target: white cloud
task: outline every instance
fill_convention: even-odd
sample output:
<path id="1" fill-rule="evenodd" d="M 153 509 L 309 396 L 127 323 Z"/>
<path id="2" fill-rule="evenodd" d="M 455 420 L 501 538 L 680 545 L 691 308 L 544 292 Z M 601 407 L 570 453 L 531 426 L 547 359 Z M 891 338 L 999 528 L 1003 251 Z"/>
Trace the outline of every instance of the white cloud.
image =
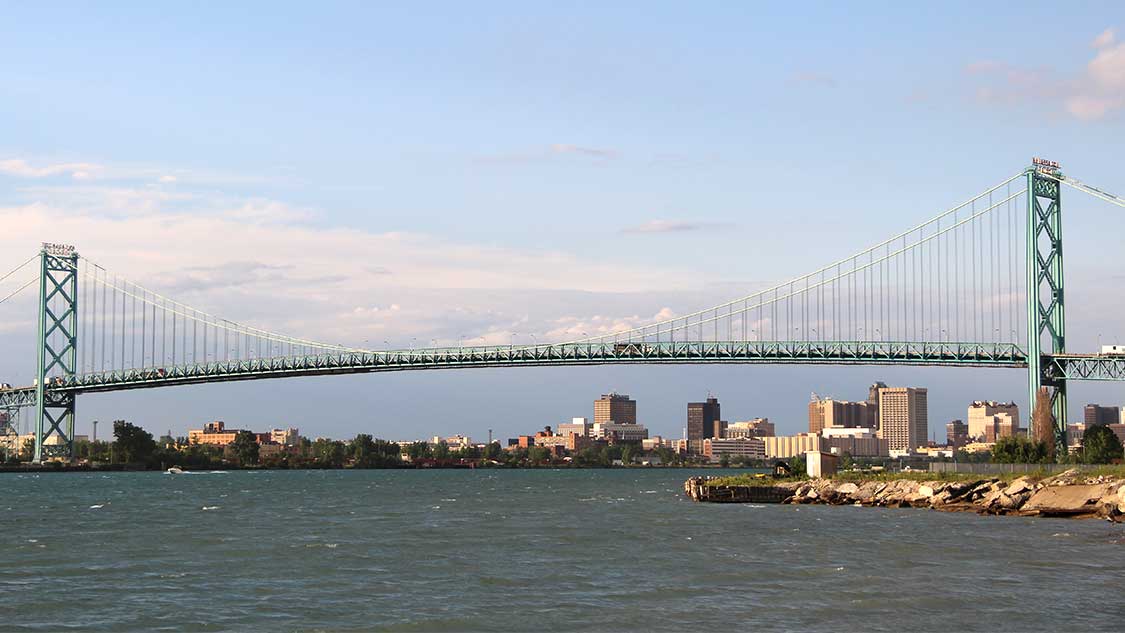
<path id="1" fill-rule="evenodd" d="M 1073 117 L 1089 121 L 1101 119 L 1125 107 L 1125 42 L 1117 42 L 1115 30 L 1110 28 L 1098 35 L 1090 44 L 1097 51 L 1083 71 L 1069 74 L 1059 74 L 1045 68 L 1024 68 L 990 60 L 974 62 L 966 66 L 965 71 L 984 83 L 976 88 L 977 99 L 983 102 L 1004 105 L 1044 102 L 1052 103 Z"/>
<path id="2" fill-rule="evenodd" d="M 1098 49 L 1104 48 L 1114 43 L 1116 37 L 1116 33 L 1115 29 L 1111 27 L 1106 29 L 1093 40 L 1091 44 L 1092 47 Z"/>
<path id="3" fill-rule="evenodd" d="M 354 345 L 386 338 L 401 344 L 404 337 L 450 345 L 462 337 L 488 343 L 508 343 L 515 331 L 521 343 L 544 342 L 576 329 L 601 333 L 646 321 L 634 316 L 619 316 L 605 302 L 611 296 L 619 307 L 634 302 L 619 299 L 640 292 L 675 292 L 694 288 L 697 276 L 682 271 L 584 260 L 569 253 L 515 249 L 460 242 L 434 235 L 396 232 L 378 233 L 343 227 L 321 227 L 299 223 L 310 213 L 270 199 L 211 199 L 202 194 L 186 197 L 153 187 L 129 188 L 77 186 L 20 190 L 38 201 L 0 208 L 0 255 L 31 253 L 40 241 L 74 243 L 81 255 L 127 278 L 213 314 L 283 333 Z M 564 324 L 553 317 L 564 310 L 576 315 L 595 315 Z"/>
<path id="4" fill-rule="evenodd" d="M 697 231 L 724 227 L 729 225 L 717 223 L 693 221 L 657 219 L 646 222 L 639 225 L 622 229 L 622 233 L 633 234 L 670 233 Z"/>
<path id="5" fill-rule="evenodd" d="M 627 316 L 595 315 L 591 317 L 581 316 L 569 316 L 556 319 L 553 323 L 554 327 L 547 332 L 546 336 L 553 340 L 569 340 L 611 334 L 671 319 L 677 315 L 670 307 L 664 307 L 654 315 L 647 317 L 636 315 Z"/>
<path id="6" fill-rule="evenodd" d="M 574 154 L 602 159 L 615 158 L 620 154 L 616 150 L 610 149 L 586 147 L 567 144 L 555 144 L 551 146 L 551 151 L 558 154 Z"/>
<path id="7" fill-rule="evenodd" d="M 485 164 L 521 164 L 540 163 L 555 160 L 560 160 L 566 156 L 591 159 L 598 162 L 606 161 L 620 157 L 620 151 L 609 148 L 600 148 L 559 143 L 543 147 L 517 152 L 477 157 L 474 162 Z"/>
<path id="8" fill-rule="evenodd" d="M 39 167 L 33 166 L 25 160 L 21 159 L 0 160 L 0 174 L 26 178 L 45 178 L 60 175 L 69 175 L 76 180 L 88 180 L 92 178 L 92 173 L 102 168 L 98 165 L 90 163 L 66 163 L 47 165 Z"/>

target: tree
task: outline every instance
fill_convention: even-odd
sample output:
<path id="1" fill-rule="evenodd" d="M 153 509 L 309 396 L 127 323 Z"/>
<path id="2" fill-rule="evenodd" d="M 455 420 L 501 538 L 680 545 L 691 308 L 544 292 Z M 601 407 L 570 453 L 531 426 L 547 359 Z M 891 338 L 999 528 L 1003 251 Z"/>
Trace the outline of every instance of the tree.
<path id="1" fill-rule="evenodd" d="M 313 451 L 317 464 L 322 467 L 339 468 L 343 466 L 346 454 L 346 448 L 343 442 L 325 439 L 321 438 L 316 440 L 313 446 Z"/>
<path id="2" fill-rule="evenodd" d="M 1041 463 L 1048 459 L 1048 451 L 1045 443 L 1022 436 L 1010 436 L 999 438 L 993 447 L 991 453 L 993 463 Z"/>
<path id="3" fill-rule="evenodd" d="M 731 462 L 729 454 L 723 454 L 720 459 L 720 466 L 724 468 L 729 467 Z"/>
<path id="4" fill-rule="evenodd" d="M 807 471 L 805 456 L 802 454 L 791 457 L 788 461 L 793 476 L 804 477 Z"/>
<path id="5" fill-rule="evenodd" d="M 406 448 L 406 453 L 412 461 L 430 457 L 432 456 L 432 450 L 429 444 L 426 442 L 419 441 L 408 444 Z"/>
<path id="6" fill-rule="evenodd" d="M 1120 441 L 1113 432 L 1106 425 L 1093 425 L 1086 429 L 1083 435 L 1082 462 L 1089 464 L 1102 464 L 1109 463 L 1113 460 L 1123 458 L 1123 448 Z"/>
<path id="7" fill-rule="evenodd" d="M 450 459 L 451 452 L 448 446 L 444 443 L 439 443 L 433 447 L 432 451 L 433 457 L 437 460 L 444 461 Z"/>
<path id="8" fill-rule="evenodd" d="M 157 447 L 153 436 L 142 428 L 122 420 L 115 420 L 113 424 L 113 431 L 115 440 L 114 445 L 115 450 L 120 454 L 125 463 L 147 462 Z"/>
<path id="9" fill-rule="evenodd" d="M 540 446 L 533 446 L 528 448 L 528 453 L 527 455 L 530 462 L 537 464 L 550 461 L 551 457 L 551 453 L 548 448 Z"/>
<path id="10" fill-rule="evenodd" d="M 355 465 L 359 467 L 369 467 L 375 459 L 375 452 L 376 448 L 372 436 L 368 434 L 357 434 L 350 446 L 350 453 Z"/>
<path id="11" fill-rule="evenodd" d="M 502 450 L 500 443 L 494 441 L 486 446 L 482 456 L 486 459 L 496 460 L 501 456 Z"/>
<path id="12" fill-rule="evenodd" d="M 1035 441 L 1043 443 L 1046 449 L 1047 460 L 1053 460 L 1055 455 L 1055 420 L 1052 412 L 1051 397 L 1046 387 L 1041 387 L 1037 392 L 1032 424 L 1033 436 Z"/>
<path id="13" fill-rule="evenodd" d="M 633 463 L 636 453 L 636 447 L 630 444 L 631 445 L 626 445 L 622 448 L 621 459 L 624 465 L 628 466 Z"/>
<path id="14" fill-rule="evenodd" d="M 231 445 L 232 450 L 238 460 L 239 464 L 243 466 L 257 464 L 259 460 L 259 445 L 257 439 L 254 434 L 248 431 L 239 431 L 236 435 Z"/>
<path id="15" fill-rule="evenodd" d="M 27 438 L 24 442 L 20 450 L 20 459 L 23 461 L 30 461 L 34 458 L 35 442 L 34 438 Z"/>

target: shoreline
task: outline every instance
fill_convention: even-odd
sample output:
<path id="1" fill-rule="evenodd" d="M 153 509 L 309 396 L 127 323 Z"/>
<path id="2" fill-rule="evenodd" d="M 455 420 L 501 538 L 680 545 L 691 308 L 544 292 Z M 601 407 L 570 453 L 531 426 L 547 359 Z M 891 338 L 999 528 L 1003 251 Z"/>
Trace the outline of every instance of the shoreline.
<path id="1" fill-rule="evenodd" d="M 1054 517 L 1086 519 L 1098 518 L 1120 523 L 1125 521 L 1125 478 L 1102 475 L 1089 477 L 1074 469 L 1048 477 L 1023 476 L 1008 482 L 996 477 L 956 481 L 945 480 L 887 479 L 816 479 L 738 484 L 717 484 L 718 478 L 692 477 L 684 483 L 685 494 L 695 502 L 845 505 L 876 507 L 921 508 L 952 512 L 973 512 L 981 515 Z"/>

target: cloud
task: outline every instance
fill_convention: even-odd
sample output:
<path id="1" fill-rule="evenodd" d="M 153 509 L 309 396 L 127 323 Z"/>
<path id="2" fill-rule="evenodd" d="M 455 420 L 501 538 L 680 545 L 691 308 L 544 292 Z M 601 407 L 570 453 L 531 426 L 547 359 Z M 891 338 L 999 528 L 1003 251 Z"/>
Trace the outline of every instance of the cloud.
<path id="1" fill-rule="evenodd" d="M 619 158 L 621 154 L 618 150 L 607 148 L 600 148 L 560 143 L 525 151 L 503 154 L 488 155 L 475 158 L 474 162 L 482 164 L 526 164 L 547 162 L 553 160 L 560 160 L 564 157 L 569 156 L 588 159 L 599 162 L 607 161 Z"/>
<path id="2" fill-rule="evenodd" d="M 1113 27 L 1107 29 L 1100 34 L 1092 41 L 1091 46 L 1096 49 L 1101 49 L 1109 46 L 1113 44 L 1116 38 L 1116 31 Z"/>
<path id="3" fill-rule="evenodd" d="M 102 168 L 98 165 L 90 163 L 64 163 L 35 167 L 23 159 L 0 160 L 0 174 L 26 178 L 46 178 L 59 175 L 69 175 L 76 180 L 88 180 L 93 177 L 92 173 Z"/>
<path id="4" fill-rule="evenodd" d="M 556 144 L 551 146 L 551 152 L 558 154 L 573 154 L 602 159 L 607 159 L 616 158 L 619 154 L 616 150 L 610 149 L 595 148 L 564 144 Z"/>
<path id="5" fill-rule="evenodd" d="M 624 228 L 620 231 L 625 234 L 679 233 L 714 229 L 731 226 L 728 224 L 693 221 L 673 220 L 655 219 L 636 226 Z"/>
<path id="6" fill-rule="evenodd" d="M 1102 119 L 1125 107 L 1125 42 L 1117 42 L 1115 30 L 1110 27 L 1093 39 L 1090 46 L 1097 51 L 1083 71 L 1063 75 L 1048 68 L 1027 68 L 990 60 L 972 62 L 965 67 L 965 73 L 984 83 L 976 88 L 976 98 L 981 102 L 996 105 L 1019 105 L 1045 102 L 1077 119 L 1091 121 Z"/>
<path id="7" fill-rule="evenodd" d="M 611 334 L 675 318 L 676 314 L 670 307 L 663 307 L 656 314 L 646 317 L 636 315 L 628 316 L 595 315 L 591 317 L 577 316 L 568 316 L 553 320 L 554 327 L 545 334 L 552 340 L 569 340 Z"/>
<path id="8" fill-rule="evenodd" d="M 212 314 L 281 333 L 355 345 L 380 336 L 402 343 L 403 337 L 448 344 L 462 337 L 507 344 L 515 331 L 524 343 L 549 341 L 552 332 L 566 331 L 554 318 L 562 312 L 585 318 L 599 331 L 611 323 L 631 324 L 637 303 L 651 293 L 693 292 L 697 276 L 687 271 L 657 267 L 620 265 L 603 259 L 591 260 L 565 252 L 501 247 L 464 242 L 432 234 L 369 231 L 345 227 L 312 225 L 302 222 L 309 212 L 275 200 L 198 193 L 186 197 L 150 185 L 139 188 L 74 186 L 20 189 L 29 202 L 0 207 L 0 261 L 16 263 L 15 254 L 33 251 L 41 240 L 75 244 L 82 256 L 125 278 Z"/>

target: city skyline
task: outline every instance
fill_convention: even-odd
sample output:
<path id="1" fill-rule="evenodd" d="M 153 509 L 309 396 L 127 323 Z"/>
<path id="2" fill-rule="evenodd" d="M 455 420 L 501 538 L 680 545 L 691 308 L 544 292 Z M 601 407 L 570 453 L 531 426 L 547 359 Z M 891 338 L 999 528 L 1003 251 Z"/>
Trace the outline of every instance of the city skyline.
<path id="1" fill-rule="evenodd" d="M 187 31 L 172 26 L 166 11 L 131 7 L 128 37 L 92 35 L 78 12 L 63 21 L 50 8 L 16 7 L 3 39 L 22 64 L 5 74 L 3 114 L 12 125 L 0 148 L 0 269 L 6 271 L 33 253 L 41 240 L 73 242 L 86 257 L 217 314 L 281 332 L 367 347 L 556 341 L 607 332 L 683 313 L 799 274 L 947 207 L 969 190 L 1021 169 L 1033 155 L 1048 155 L 1108 190 L 1125 190 L 1108 140 L 1121 135 L 1119 70 L 1122 14 L 1113 4 L 1084 17 L 1043 3 L 1014 15 L 989 9 L 969 28 L 974 44 L 947 50 L 957 6 L 934 8 L 945 20 L 897 9 L 820 7 L 824 15 L 864 19 L 864 31 L 841 36 L 828 19 L 795 33 L 768 27 L 794 18 L 793 9 L 712 8 L 685 25 L 673 7 L 599 8 L 577 17 L 552 7 L 527 7 L 524 13 L 454 7 L 448 11 L 485 30 L 422 22 L 407 8 L 335 8 L 313 17 L 295 7 L 265 11 L 246 33 L 202 8 Z M 966 400 L 1026 400 L 1022 373 L 996 370 L 740 367 L 523 369 L 309 379 L 84 397 L 78 411 L 78 433 L 88 433 L 92 419 L 133 418 L 155 431 L 182 429 L 201 419 L 236 416 L 258 426 L 284 420 L 327 435 L 346 436 L 365 422 L 383 436 L 445 434 L 551 418 L 561 401 L 577 401 L 612 384 L 651 404 L 653 433 L 679 434 L 678 404 L 713 389 L 731 409 L 769 418 L 791 433 L 803 426 L 802 392 L 815 390 L 858 398 L 853 386 L 875 382 L 929 385 L 933 425 L 961 417 Z M 1122 264 L 1097 258 L 1125 228 L 1125 219 L 1094 203 L 1067 197 L 1070 347 L 1125 340 L 1117 294 L 1106 292 L 1102 281 L 1125 275 Z M 0 381 L 30 384 L 34 309 L 22 295 L 7 305 L 0 331 Z M 1048 20 L 1063 27 L 1049 60 L 1029 61 L 1022 32 Z M 1071 419 L 1080 419 L 1082 402 L 1125 402 L 1120 385 L 1073 385 Z M 312 18 L 327 25 L 336 54 L 287 45 Z M 495 422 L 490 405 L 508 388 L 526 394 L 509 421 Z M 827 54 L 840 38 L 856 46 L 858 59 Z M 400 54 L 373 55 L 371 28 Z M 409 34 L 431 28 L 445 36 L 436 48 Z M 627 44 L 612 36 L 626 24 L 638 35 Z M 39 24 L 51 25 L 52 45 L 33 35 Z M 175 77 L 154 88 L 151 77 Z M 879 55 L 861 45 L 880 41 Z"/>

